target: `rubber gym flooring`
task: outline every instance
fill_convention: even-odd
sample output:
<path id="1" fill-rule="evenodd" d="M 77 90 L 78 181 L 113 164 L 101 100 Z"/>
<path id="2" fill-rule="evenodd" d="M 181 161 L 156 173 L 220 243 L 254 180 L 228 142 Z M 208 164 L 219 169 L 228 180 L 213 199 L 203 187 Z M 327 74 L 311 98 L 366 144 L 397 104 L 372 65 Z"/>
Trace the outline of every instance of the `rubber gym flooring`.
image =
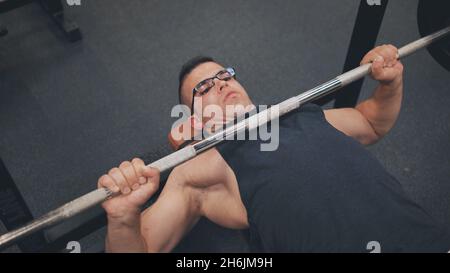
<path id="1" fill-rule="evenodd" d="M 36 3 L 0 15 L 0 23 L 7 26 L 10 34 L 0 39 L 0 155 L 35 218 L 95 188 L 98 177 L 114 166 L 137 155 L 147 154 L 154 160 L 171 152 L 166 137 L 175 118 L 170 118 L 170 110 L 177 102 L 177 78 L 180 67 L 188 59 L 196 55 L 210 55 L 222 63 L 235 67 L 238 77 L 256 104 L 271 104 L 295 95 L 341 74 L 360 1 L 300 0 L 269 1 L 251 0 L 211 1 L 202 0 L 140 1 L 86 1 L 81 0 L 81 6 L 64 7 L 66 14 L 80 26 L 83 36 L 82 42 L 70 43 Z M 450 73 L 440 66 L 424 50 L 405 60 L 405 83 L 403 107 L 396 126 L 383 140 L 369 148 L 384 165 L 401 183 L 410 196 L 450 230 Z M 244 252 L 248 249 L 243 232 L 224 229 L 202 219 L 174 251 L 199 252 Z M 377 44 L 391 43 L 400 46 L 419 38 L 416 15 L 417 0 L 401 0 L 389 2 Z M 106 228 L 100 226 L 79 240 L 84 252 L 101 252 Z M 369 97 L 376 83 L 366 78 L 360 100 Z M 60 236 L 57 227 L 52 236 Z"/>

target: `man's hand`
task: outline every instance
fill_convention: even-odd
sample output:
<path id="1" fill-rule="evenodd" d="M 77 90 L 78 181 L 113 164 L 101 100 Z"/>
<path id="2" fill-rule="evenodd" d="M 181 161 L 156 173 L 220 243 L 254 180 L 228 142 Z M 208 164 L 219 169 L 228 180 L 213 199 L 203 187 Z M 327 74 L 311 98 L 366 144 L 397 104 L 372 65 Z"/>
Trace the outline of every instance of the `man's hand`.
<path id="1" fill-rule="evenodd" d="M 354 108 L 344 108 L 325 110 L 325 116 L 328 122 L 341 132 L 356 139 L 361 143 L 365 145 L 373 144 L 387 134 L 394 125 L 400 111 L 403 91 L 403 66 L 397 59 L 398 52 L 397 48 L 391 45 L 384 45 L 375 48 L 366 54 L 361 63 L 361 65 L 372 62 L 371 73 L 371 77 L 380 83 L 375 90 L 370 98 L 361 102 Z"/>
<path id="2" fill-rule="evenodd" d="M 383 45 L 375 48 L 366 54 L 361 62 L 361 65 L 372 62 L 372 70 L 371 74 L 372 78 L 378 81 L 384 85 L 396 85 L 402 83 L 403 67 L 400 61 L 397 60 L 398 55 L 398 51 L 396 47 L 392 45 Z"/>
<path id="3" fill-rule="evenodd" d="M 116 193 L 120 191 L 120 195 L 104 202 L 102 205 L 107 212 L 108 218 L 126 221 L 140 215 L 141 206 L 155 193 L 159 186 L 159 171 L 154 168 L 146 167 L 144 163 L 141 159 L 135 158 L 131 162 L 127 161 L 121 163 L 120 166 L 112 169 L 98 180 L 98 188 L 104 187 Z"/>

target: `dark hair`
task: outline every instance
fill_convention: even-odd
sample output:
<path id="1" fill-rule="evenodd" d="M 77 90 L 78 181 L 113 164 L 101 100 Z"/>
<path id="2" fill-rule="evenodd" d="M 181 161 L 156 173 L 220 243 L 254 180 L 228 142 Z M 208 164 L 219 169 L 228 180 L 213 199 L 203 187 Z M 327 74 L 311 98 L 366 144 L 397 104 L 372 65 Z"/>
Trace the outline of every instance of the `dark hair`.
<path id="1" fill-rule="evenodd" d="M 188 74 L 194 69 L 198 66 L 203 63 L 210 62 L 214 62 L 216 61 L 212 58 L 207 56 L 196 56 L 187 61 L 182 67 L 179 74 L 179 84 L 178 91 L 179 103 L 182 103 L 182 92 L 181 90 L 183 82 Z"/>

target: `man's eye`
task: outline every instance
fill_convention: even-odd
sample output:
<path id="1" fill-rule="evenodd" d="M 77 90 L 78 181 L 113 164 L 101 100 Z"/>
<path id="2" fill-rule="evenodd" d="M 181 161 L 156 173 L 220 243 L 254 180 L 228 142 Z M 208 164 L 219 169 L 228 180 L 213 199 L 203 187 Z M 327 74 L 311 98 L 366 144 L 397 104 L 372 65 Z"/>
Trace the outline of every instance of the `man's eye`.
<path id="1" fill-rule="evenodd" d="M 204 90 L 200 92 L 200 95 L 204 95 L 209 92 L 210 88 L 211 87 L 207 87 L 203 89 Z"/>
<path id="2" fill-rule="evenodd" d="M 207 81 L 206 83 L 203 83 L 197 90 L 200 92 L 204 92 L 208 90 L 211 86 L 211 83 L 210 85 Z"/>
<path id="3" fill-rule="evenodd" d="M 225 73 L 220 74 L 218 77 L 223 80 L 227 80 L 231 78 L 231 74 L 227 72 L 223 72 Z"/>

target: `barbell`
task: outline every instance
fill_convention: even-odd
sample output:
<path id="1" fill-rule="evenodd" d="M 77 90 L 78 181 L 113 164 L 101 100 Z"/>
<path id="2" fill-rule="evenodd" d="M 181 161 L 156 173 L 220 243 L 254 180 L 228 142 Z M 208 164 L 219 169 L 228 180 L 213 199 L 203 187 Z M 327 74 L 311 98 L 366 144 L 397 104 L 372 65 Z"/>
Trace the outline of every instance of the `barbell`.
<path id="1" fill-rule="evenodd" d="M 163 172 L 168 170 L 219 144 L 225 139 L 232 135 L 241 133 L 247 130 L 251 130 L 259 126 L 263 125 L 292 111 L 307 103 L 329 94 L 345 86 L 370 74 L 372 63 L 367 63 L 336 77 L 320 85 L 281 102 L 274 106 L 280 111 L 273 111 L 269 108 L 245 119 L 222 130 L 209 136 L 205 139 L 193 144 L 187 146 L 160 159 L 148 165 L 148 166 L 156 168 Z M 26 225 L 17 229 L 11 231 L 0 236 L 0 249 L 5 248 L 20 239 L 28 235 L 49 227 L 53 226 L 99 204 L 110 198 L 112 198 L 117 195 L 105 188 L 100 188 L 84 195 L 32 221 Z M 445 28 L 406 45 L 402 47 L 398 50 L 398 59 L 404 58 L 423 48 L 431 45 L 445 36 L 450 33 L 450 26 Z"/>

